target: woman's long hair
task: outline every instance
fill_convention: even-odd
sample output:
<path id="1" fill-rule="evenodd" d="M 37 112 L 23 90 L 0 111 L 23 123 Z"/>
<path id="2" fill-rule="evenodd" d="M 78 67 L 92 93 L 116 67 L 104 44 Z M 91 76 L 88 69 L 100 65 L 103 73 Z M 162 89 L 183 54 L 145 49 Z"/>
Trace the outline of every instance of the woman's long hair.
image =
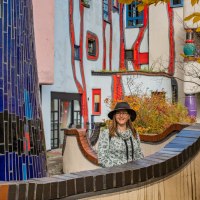
<path id="1" fill-rule="evenodd" d="M 110 137 L 116 136 L 117 128 L 117 126 L 116 115 L 114 114 L 113 118 L 109 127 L 109 133 Z M 135 128 L 134 128 L 132 123 L 130 119 L 129 119 L 126 124 L 127 128 L 130 128 L 134 137 L 136 138 L 136 132 Z"/>

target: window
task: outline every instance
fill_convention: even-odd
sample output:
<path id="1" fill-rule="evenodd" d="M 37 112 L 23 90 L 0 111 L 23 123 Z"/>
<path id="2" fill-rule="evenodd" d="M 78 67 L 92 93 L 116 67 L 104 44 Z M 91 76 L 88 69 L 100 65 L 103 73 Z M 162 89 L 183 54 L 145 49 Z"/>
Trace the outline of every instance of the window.
<path id="1" fill-rule="evenodd" d="M 100 115 L 101 113 L 101 89 L 93 89 L 92 92 L 92 101 L 93 109 L 92 107 L 93 115 Z"/>
<path id="2" fill-rule="evenodd" d="M 172 91 L 172 103 L 174 103 L 178 102 L 178 84 L 176 79 L 174 78 L 171 79 Z"/>
<path id="3" fill-rule="evenodd" d="M 87 34 L 87 36 L 86 41 L 87 41 L 86 45 L 87 59 L 92 60 L 96 60 L 98 59 L 99 51 L 98 36 L 97 38 L 96 34 L 93 33 L 88 31 Z"/>
<path id="4" fill-rule="evenodd" d="M 125 50 L 125 59 L 128 60 L 133 60 L 133 50 Z"/>
<path id="5" fill-rule="evenodd" d="M 134 2 L 126 6 L 126 26 L 129 27 L 135 28 L 140 27 L 144 26 L 143 25 L 144 14 L 143 11 L 139 12 L 137 7 L 138 3 L 139 2 Z"/>
<path id="6" fill-rule="evenodd" d="M 183 0 L 170 0 L 170 6 L 173 7 L 182 7 L 183 5 Z"/>
<path id="7" fill-rule="evenodd" d="M 80 60 L 80 46 L 74 45 L 74 59 L 76 60 Z"/>
<path id="8" fill-rule="evenodd" d="M 89 38 L 88 41 L 88 54 L 91 56 L 95 56 L 96 52 L 96 41 L 92 39 Z"/>
<path id="9" fill-rule="evenodd" d="M 106 22 L 110 22 L 110 0 L 103 0 L 103 18 Z"/>
<path id="10" fill-rule="evenodd" d="M 112 0 L 113 8 L 115 10 L 119 10 L 119 5 L 118 0 Z"/>

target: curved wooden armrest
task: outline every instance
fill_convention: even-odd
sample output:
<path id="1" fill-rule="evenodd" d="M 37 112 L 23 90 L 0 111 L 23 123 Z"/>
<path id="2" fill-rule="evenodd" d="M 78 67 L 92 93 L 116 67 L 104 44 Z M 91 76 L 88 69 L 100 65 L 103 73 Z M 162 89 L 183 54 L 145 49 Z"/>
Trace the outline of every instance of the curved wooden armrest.
<path id="1" fill-rule="evenodd" d="M 171 125 L 161 133 L 159 134 L 154 135 L 150 134 L 143 134 L 145 135 L 141 134 L 140 136 L 140 140 L 144 142 L 151 142 L 153 143 L 160 142 L 168 138 L 172 133 L 176 131 L 180 131 L 184 128 L 188 126 L 189 126 L 189 124 L 179 123 L 175 123 Z"/>
<path id="2" fill-rule="evenodd" d="M 65 129 L 64 132 L 65 138 L 66 140 L 66 136 L 76 136 L 79 147 L 81 151 L 86 158 L 87 159 L 91 162 L 96 165 L 98 165 L 98 161 L 96 152 L 94 151 L 88 142 L 86 134 L 86 129 L 79 129 L 73 128 L 71 129 Z M 63 151 L 64 153 L 65 146 L 64 144 L 63 147 Z"/>

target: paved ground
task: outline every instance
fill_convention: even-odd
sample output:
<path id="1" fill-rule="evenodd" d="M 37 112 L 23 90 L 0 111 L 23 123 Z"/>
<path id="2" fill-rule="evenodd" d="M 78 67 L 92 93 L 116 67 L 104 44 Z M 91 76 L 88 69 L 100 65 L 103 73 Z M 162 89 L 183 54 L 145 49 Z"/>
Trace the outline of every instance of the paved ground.
<path id="1" fill-rule="evenodd" d="M 63 168 L 62 153 L 62 149 L 54 149 L 50 151 L 47 151 L 47 165 L 49 176 L 62 174 L 63 172 Z"/>

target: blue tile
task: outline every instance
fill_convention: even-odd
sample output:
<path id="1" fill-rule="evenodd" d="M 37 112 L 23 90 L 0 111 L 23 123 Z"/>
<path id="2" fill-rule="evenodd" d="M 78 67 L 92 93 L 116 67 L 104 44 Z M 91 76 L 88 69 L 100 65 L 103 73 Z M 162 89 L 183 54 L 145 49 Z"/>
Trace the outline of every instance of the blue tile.
<path id="1" fill-rule="evenodd" d="M 13 96 L 11 99 L 11 112 L 12 114 L 16 114 L 15 111 L 16 111 L 15 102 L 15 98 Z"/>
<path id="2" fill-rule="evenodd" d="M 3 109 L 6 110 L 8 110 L 8 98 L 7 94 L 4 93 L 4 102 L 3 100 L 4 104 L 3 103 L 4 107 Z"/>
<path id="3" fill-rule="evenodd" d="M 6 163 L 5 161 L 6 165 L 5 164 L 6 169 L 5 171 L 6 173 L 6 180 L 9 181 L 10 180 L 9 175 L 9 154 L 10 153 L 6 152 Z"/>
<path id="4" fill-rule="evenodd" d="M 23 1 L 20 1 L 19 7 L 20 9 L 20 14 L 23 14 Z"/>
<path id="5" fill-rule="evenodd" d="M 11 80 L 11 73 L 10 62 L 8 62 L 7 75 L 7 82 L 9 82 L 10 84 Z"/>
<path id="6" fill-rule="evenodd" d="M 42 177 L 41 174 L 41 163 L 40 156 L 37 157 L 38 159 L 37 158 L 38 162 L 38 177 L 41 178 Z"/>
<path id="7" fill-rule="evenodd" d="M 34 176 L 33 161 L 33 157 L 31 154 L 29 157 L 29 172 L 30 178 L 33 178 Z"/>
<path id="8" fill-rule="evenodd" d="M 16 180 L 20 180 L 20 174 L 19 161 L 19 157 L 17 153 L 16 154 Z"/>
<path id="9" fill-rule="evenodd" d="M 3 89 L 3 79 L 0 79 L 0 89 Z"/>
<path id="10" fill-rule="evenodd" d="M 21 75 L 20 74 L 20 49 L 21 48 L 17 47 L 17 74 Z"/>
<path id="11" fill-rule="evenodd" d="M 22 154 L 22 158 L 23 158 L 22 162 L 25 163 L 26 163 L 26 155 L 24 154 Z"/>
<path id="12" fill-rule="evenodd" d="M 32 165 L 33 163 L 33 156 L 31 154 L 29 157 L 29 165 Z"/>
<path id="13" fill-rule="evenodd" d="M 37 173 L 35 174 L 38 179 L 39 177 L 39 167 L 38 156 L 35 156 L 35 163 L 36 171 L 35 172 Z"/>
<path id="14" fill-rule="evenodd" d="M 33 165 L 32 164 L 30 165 L 29 166 L 30 178 L 34 178 L 34 176 Z"/>
<path id="15" fill-rule="evenodd" d="M 13 3 L 13 12 L 14 10 L 13 17 L 13 26 L 16 27 L 17 27 L 17 8 L 18 0 L 14 0 Z"/>
<path id="16" fill-rule="evenodd" d="M 8 38 L 7 40 L 8 44 L 8 59 L 9 57 L 8 61 L 10 62 L 11 48 L 11 27 L 8 27 L 8 36 L 7 34 Z M 10 65 L 9 64 L 9 66 L 10 66 Z"/>
<path id="17" fill-rule="evenodd" d="M 12 0 L 8 1 L 8 25 L 11 25 L 12 11 L 12 1 L 10 1 Z"/>
<path id="18" fill-rule="evenodd" d="M 13 180 L 17 180 L 17 159 L 16 158 L 17 156 L 15 152 L 13 152 Z"/>
<path id="19" fill-rule="evenodd" d="M 3 62 L 2 51 L 3 51 L 1 47 L 0 48 L 0 78 L 3 78 Z"/>
<path id="20" fill-rule="evenodd" d="M 5 181 L 6 180 L 5 173 L 5 163 L 6 165 L 5 159 L 5 155 L 4 154 L 2 155 L 1 153 L 0 158 L 0 164 L 1 162 L 0 167 L 0 179 L 1 181 Z"/>
<path id="21" fill-rule="evenodd" d="M 15 94 L 15 90 L 16 78 L 15 68 L 11 67 L 11 77 L 12 91 L 12 96 L 16 95 Z"/>
<path id="22" fill-rule="evenodd" d="M 13 153 L 9 153 L 9 162 L 10 160 L 9 167 L 9 171 L 13 171 Z"/>
<path id="23" fill-rule="evenodd" d="M 4 46 L 3 44 L 4 52 L 3 56 L 4 55 L 3 57 L 4 59 L 4 62 L 7 62 L 7 56 L 8 58 L 7 54 L 8 50 L 7 45 L 7 33 L 4 33 Z"/>
<path id="24" fill-rule="evenodd" d="M 3 67 L 4 69 L 4 78 L 3 76 L 4 80 L 4 93 L 7 93 L 7 87 L 8 77 L 8 73 L 7 66 L 5 63 Z"/>
<path id="25" fill-rule="evenodd" d="M 36 177 L 36 172 L 35 161 L 35 157 L 37 156 L 34 155 L 32 156 L 33 160 L 33 165 L 32 163 L 33 169 L 33 177 Z"/>
<path id="26" fill-rule="evenodd" d="M 3 3 L 3 12 L 4 26 L 4 31 L 7 31 L 7 19 L 8 21 L 7 16 L 7 3 Z"/>
<path id="27" fill-rule="evenodd" d="M 3 104 L 4 100 L 3 89 L 0 88 L 0 112 L 3 112 L 4 110 L 4 105 Z"/>
<path id="28" fill-rule="evenodd" d="M 19 168 L 18 172 L 19 170 L 19 175 L 18 180 L 23 180 L 23 173 L 22 164 L 23 164 L 22 160 L 22 156 L 19 156 L 19 166 L 18 164 Z"/>
<path id="29" fill-rule="evenodd" d="M 0 47 L 4 46 L 3 45 L 3 39 L 2 32 L 3 34 L 2 23 L 2 18 L 0 18 Z"/>
<path id="30" fill-rule="evenodd" d="M 25 163 L 23 163 L 22 166 L 23 180 L 27 180 L 27 168 Z"/>
<path id="31" fill-rule="evenodd" d="M 29 162 L 28 164 L 29 158 L 28 154 L 27 156 L 26 154 L 26 161 L 27 175 L 27 179 L 31 178 L 30 177 Z"/>

